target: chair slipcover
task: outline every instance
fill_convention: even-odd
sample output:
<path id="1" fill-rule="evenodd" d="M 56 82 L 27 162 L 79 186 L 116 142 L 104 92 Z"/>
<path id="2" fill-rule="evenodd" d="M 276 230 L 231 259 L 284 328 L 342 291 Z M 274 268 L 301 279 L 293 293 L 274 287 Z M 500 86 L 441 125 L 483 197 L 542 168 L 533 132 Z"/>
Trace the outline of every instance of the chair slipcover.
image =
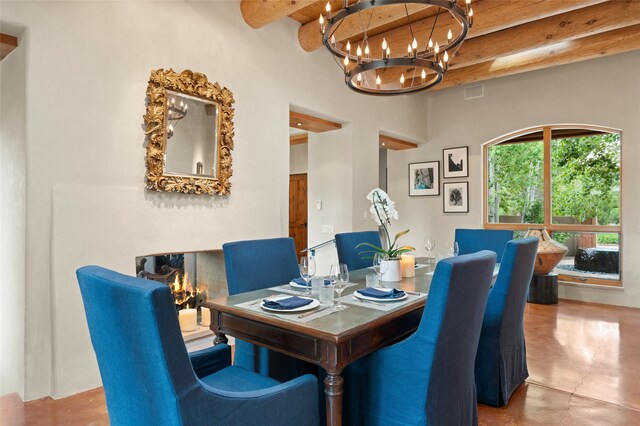
<path id="1" fill-rule="evenodd" d="M 232 242 L 223 244 L 223 249 L 228 288 L 230 295 L 252 291 L 289 283 L 293 279 L 300 276 L 294 242 L 292 238 L 273 238 L 271 239 L 251 240 Z M 305 373 L 317 373 L 317 367 L 277 352 L 241 340 L 235 339 L 234 364 L 284 382 Z"/>
<path id="2" fill-rule="evenodd" d="M 490 250 L 496 253 L 498 262 L 500 262 L 507 242 L 513 239 L 513 231 L 507 230 L 472 229 L 455 229 L 455 240 L 458 244 L 459 250 L 459 255 L 468 254 L 483 250 Z"/>
<path id="3" fill-rule="evenodd" d="M 348 399 L 349 421 L 355 425 L 422 425 L 429 424 L 468 425 L 477 423 L 477 405 L 473 370 L 482 320 L 496 259 L 495 253 L 483 251 L 478 253 L 450 258 L 440 261 L 436 268 L 421 321 L 417 331 L 403 341 L 381 349 L 350 365 L 345 371 L 345 383 Z"/>
<path id="4" fill-rule="evenodd" d="M 238 367 L 230 366 L 230 346 L 220 345 L 188 355 L 180 331 L 174 303 L 168 286 L 158 282 L 126 276 L 97 266 L 89 266 L 78 269 L 77 274 L 92 342 L 96 355 L 105 392 L 110 421 L 114 425 L 247 425 L 318 424 L 317 379 L 313 376 L 302 376 L 285 384 Z"/>
<path id="5" fill-rule="evenodd" d="M 538 243 L 537 237 L 508 241 L 502 260 L 496 281 L 490 292 L 484 316 L 475 367 L 475 379 L 479 402 L 495 406 L 501 406 L 507 403 L 512 393 L 528 376 L 523 318 L 527 295 L 534 268 Z"/>
<path id="6" fill-rule="evenodd" d="M 369 243 L 380 247 L 382 246 L 380 236 L 377 231 L 363 231 L 361 232 L 340 233 L 335 235 L 337 253 L 339 262 L 346 264 L 350 271 L 361 269 L 372 266 L 373 253 L 371 248 L 367 246 L 356 248 L 359 243 Z M 370 257 L 368 260 L 364 257 Z"/>

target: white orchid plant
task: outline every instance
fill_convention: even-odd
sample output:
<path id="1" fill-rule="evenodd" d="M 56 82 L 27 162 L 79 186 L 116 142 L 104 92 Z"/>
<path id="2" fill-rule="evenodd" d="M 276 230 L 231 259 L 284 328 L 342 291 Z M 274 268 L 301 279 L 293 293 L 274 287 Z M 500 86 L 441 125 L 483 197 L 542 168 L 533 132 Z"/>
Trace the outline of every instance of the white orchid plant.
<path id="1" fill-rule="evenodd" d="M 415 250 L 415 248 L 410 246 L 398 246 L 398 240 L 401 236 L 405 235 L 410 231 L 407 229 L 396 234 L 392 243 L 388 229 L 392 219 L 399 220 L 398 212 L 395 208 L 394 203 L 385 192 L 379 188 L 376 188 L 367 195 L 367 199 L 372 203 L 370 210 L 377 224 L 383 228 L 386 239 L 386 249 L 370 243 L 360 243 L 355 247 L 367 246 L 372 248 L 372 252 L 382 254 L 390 260 L 399 259 L 401 254 Z"/>

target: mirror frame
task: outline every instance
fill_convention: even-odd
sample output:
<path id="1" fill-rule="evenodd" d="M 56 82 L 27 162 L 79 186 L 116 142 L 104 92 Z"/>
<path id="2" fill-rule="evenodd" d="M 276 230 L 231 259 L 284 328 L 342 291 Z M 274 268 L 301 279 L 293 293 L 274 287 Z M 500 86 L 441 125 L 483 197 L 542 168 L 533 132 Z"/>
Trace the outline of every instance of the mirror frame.
<path id="1" fill-rule="evenodd" d="M 234 127 L 233 121 L 234 111 L 232 105 L 234 101 L 232 92 L 225 87 L 221 88 L 219 84 L 209 82 L 206 75 L 188 70 L 178 73 L 172 70 L 157 69 L 151 72 L 146 93 L 148 98 L 146 112 L 144 116 L 145 126 L 145 133 L 148 137 L 146 160 L 146 188 L 158 191 L 171 191 L 194 194 L 225 195 L 230 194 L 232 170 L 232 158 Z M 179 92 L 214 102 L 219 105 L 218 114 L 218 135 L 216 143 L 216 177 L 191 176 L 165 172 L 165 150 L 167 142 L 166 134 L 167 122 L 167 90 Z"/>

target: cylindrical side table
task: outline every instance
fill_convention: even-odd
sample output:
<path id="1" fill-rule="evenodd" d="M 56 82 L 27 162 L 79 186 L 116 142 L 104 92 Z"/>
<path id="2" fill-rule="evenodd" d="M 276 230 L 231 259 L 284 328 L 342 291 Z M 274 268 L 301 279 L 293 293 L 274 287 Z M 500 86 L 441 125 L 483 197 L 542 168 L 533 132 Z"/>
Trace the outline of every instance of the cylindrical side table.
<path id="1" fill-rule="evenodd" d="M 557 304 L 558 300 L 558 275 L 554 273 L 552 273 L 545 275 L 533 275 L 530 285 L 527 301 L 528 303 L 543 304 Z"/>

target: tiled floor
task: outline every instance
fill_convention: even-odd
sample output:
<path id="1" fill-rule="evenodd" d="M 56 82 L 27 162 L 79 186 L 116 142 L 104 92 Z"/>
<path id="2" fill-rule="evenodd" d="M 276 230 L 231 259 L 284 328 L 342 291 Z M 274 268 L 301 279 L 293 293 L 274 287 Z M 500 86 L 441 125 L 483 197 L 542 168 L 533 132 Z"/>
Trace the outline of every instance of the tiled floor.
<path id="1" fill-rule="evenodd" d="M 517 390 L 507 407 L 497 408 L 479 405 L 480 425 L 640 425 L 640 331 L 640 310 L 561 300 L 558 305 L 528 305 L 525 316 L 525 325 L 530 376 L 526 383 Z M 61 400 L 46 399 L 24 403 L 14 394 L 0 398 L 0 425 L 96 425 L 109 424 L 102 389 L 96 389 Z"/>

